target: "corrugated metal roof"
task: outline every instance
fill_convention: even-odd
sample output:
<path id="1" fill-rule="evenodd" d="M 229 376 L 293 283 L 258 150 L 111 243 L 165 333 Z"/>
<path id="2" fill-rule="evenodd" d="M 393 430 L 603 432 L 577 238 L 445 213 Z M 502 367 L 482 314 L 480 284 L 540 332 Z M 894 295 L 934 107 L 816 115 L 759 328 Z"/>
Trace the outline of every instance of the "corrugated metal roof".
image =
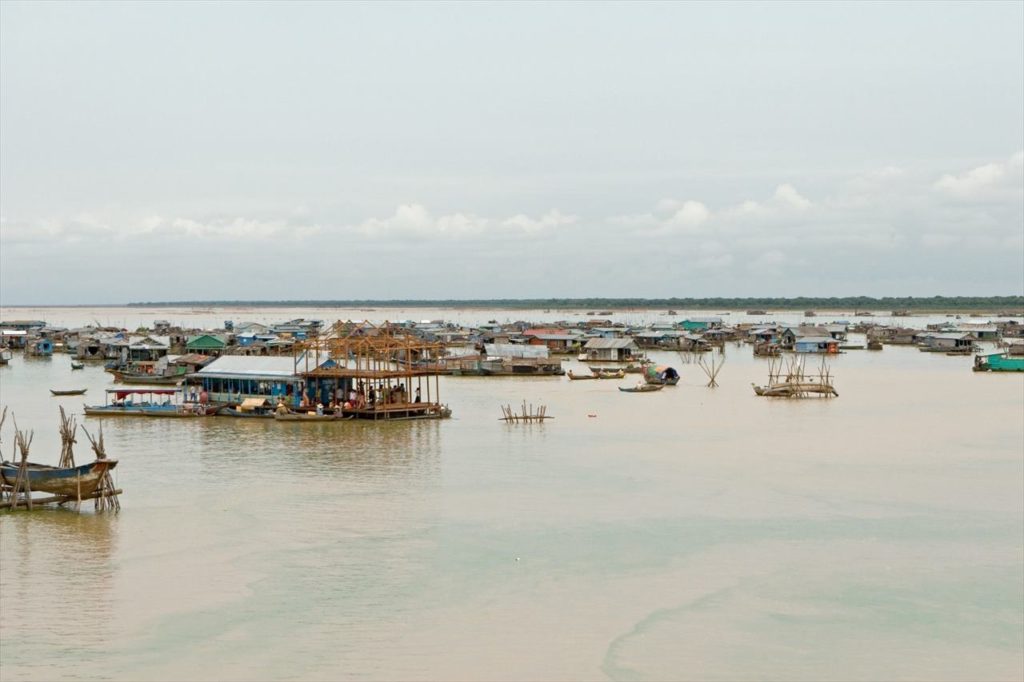
<path id="1" fill-rule="evenodd" d="M 549 358 L 548 347 L 541 345 L 513 344 L 485 344 L 485 351 L 488 356 L 505 357 L 532 358 Z"/>
<path id="2" fill-rule="evenodd" d="M 629 348 L 633 349 L 637 348 L 635 340 L 631 338 L 593 338 L 586 343 L 585 348 L 589 350 L 616 349 Z"/>
<path id="3" fill-rule="evenodd" d="M 199 370 L 196 375 L 201 377 L 208 376 L 224 376 L 229 375 L 247 377 L 277 377 L 286 378 L 296 376 L 297 371 L 305 371 L 305 365 L 301 358 L 297 364 L 291 356 L 221 356 L 213 362 Z"/>

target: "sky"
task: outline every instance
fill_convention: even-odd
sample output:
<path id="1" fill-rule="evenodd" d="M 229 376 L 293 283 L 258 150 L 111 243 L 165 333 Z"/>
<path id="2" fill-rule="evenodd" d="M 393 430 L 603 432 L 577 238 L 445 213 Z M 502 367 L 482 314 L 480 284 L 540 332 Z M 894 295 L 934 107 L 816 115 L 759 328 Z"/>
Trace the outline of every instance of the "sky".
<path id="1" fill-rule="evenodd" d="M 112 304 L 138 301 L 284 299 L 449 299 L 453 298 L 1018 295 L 1024 293 L 1024 2 L 795 3 L 73 3 L 0 1 L 0 305 Z"/>

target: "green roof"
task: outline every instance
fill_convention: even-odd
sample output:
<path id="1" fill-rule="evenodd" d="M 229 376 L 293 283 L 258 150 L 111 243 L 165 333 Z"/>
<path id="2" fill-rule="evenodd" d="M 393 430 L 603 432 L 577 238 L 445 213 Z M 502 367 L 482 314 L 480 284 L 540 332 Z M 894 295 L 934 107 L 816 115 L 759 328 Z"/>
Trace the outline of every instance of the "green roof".
<path id="1" fill-rule="evenodd" d="M 191 336 L 186 345 L 187 350 L 206 349 L 212 349 L 217 350 L 225 348 L 227 344 L 226 340 L 214 335 L 206 335 Z"/>

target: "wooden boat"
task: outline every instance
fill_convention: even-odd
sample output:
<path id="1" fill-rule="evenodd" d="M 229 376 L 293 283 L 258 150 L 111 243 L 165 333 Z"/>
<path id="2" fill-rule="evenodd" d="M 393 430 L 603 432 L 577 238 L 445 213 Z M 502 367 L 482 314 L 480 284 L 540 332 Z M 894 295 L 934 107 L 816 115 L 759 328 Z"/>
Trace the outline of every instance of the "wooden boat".
<path id="1" fill-rule="evenodd" d="M 225 416 L 235 418 L 253 418 L 272 419 L 276 416 L 273 410 L 261 411 L 263 410 L 254 410 L 244 411 L 234 407 L 222 407 L 215 413 L 219 416 Z"/>
<path id="2" fill-rule="evenodd" d="M 87 389 L 80 389 L 60 390 L 50 389 L 51 394 L 54 396 L 71 396 L 82 395 L 86 393 Z"/>
<path id="3" fill-rule="evenodd" d="M 633 373 L 638 374 L 642 374 L 646 366 L 645 364 L 630 364 L 623 367 L 615 366 L 605 366 L 593 364 L 588 364 L 589 369 L 596 374 L 599 372 L 618 372 L 620 371 L 628 374 Z"/>
<path id="4" fill-rule="evenodd" d="M 302 422 L 333 421 L 340 421 L 352 419 L 356 415 L 326 414 L 319 415 L 315 413 L 294 413 L 290 412 L 281 414 L 274 413 L 274 419 L 277 421 Z"/>
<path id="5" fill-rule="evenodd" d="M 639 384 L 632 387 L 618 387 L 619 391 L 631 393 L 636 393 L 660 391 L 664 388 L 664 384 Z"/>
<path id="6" fill-rule="evenodd" d="M 138 373 L 129 373 L 117 371 L 112 371 L 116 381 L 123 383 L 130 384 L 161 385 L 176 385 L 183 381 L 185 374 L 165 375 Z"/>
<path id="7" fill-rule="evenodd" d="M 667 366 L 648 366 L 644 374 L 644 378 L 647 384 L 656 385 L 663 385 L 674 386 L 679 382 L 680 378 L 678 371 L 671 367 Z"/>
<path id="8" fill-rule="evenodd" d="M 595 374 L 587 375 L 578 375 L 574 374 L 572 370 L 568 370 L 566 374 L 570 380 L 593 380 L 598 378 Z"/>
<path id="9" fill-rule="evenodd" d="M 1024 357 L 1013 357 L 1008 352 L 980 355 L 975 357 L 973 371 L 1016 372 L 1024 372 Z"/>
<path id="10" fill-rule="evenodd" d="M 276 408 L 269 400 L 262 398 L 247 398 L 239 404 L 224 407 L 217 411 L 218 415 L 240 418 L 261 418 L 270 419 L 274 418 Z"/>
<path id="11" fill-rule="evenodd" d="M 151 409 L 143 410 L 141 414 L 146 417 L 163 418 L 191 418 L 211 416 L 217 413 L 218 408 L 214 406 L 206 406 L 193 403 L 171 406 L 175 409 L 164 409 L 164 406 L 160 406 L 160 409 Z"/>
<path id="12" fill-rule="evenodd" d="M 827 398 L 838 397 L 838 392 L 834 388 L 827 364 L 823 361 L 817 374 L 807 373 L 804 368 L 803 358 L 796 360 L 790 360 L 784 373 L 780 361 L 770 361 L 768 385 L 762 386 L 751 384 L 756 395 L 767 397 L 800 398 L 821 397 Z"/>
<path id="13" fill-rule="evenodd" d="M 799 397 L 817 395 L 839 397 L 832 385 L 826 382 L 800 381 L 785 381 L 778 383 L 770 384 L 766 386 L 759 386 L 752 384 L 754 391 L 758 396 L 773 397 Z"/>
<path id="14" fill-rule="evenodd" d="M 99 459 L 93 462 L 74 467 L 62 468 L 27 462 L 28 481 L 32 490 L 62 496 L 75 497 L 80 494 L 83 498 L 94 495 L 106 472 L 116 467 L 117 459 Z M 5 461 L 0 466 L 0 478 L 6 486 L 13 487 L 17 479 L 19 464 Z"/>
<path id="15" fill-rule="evenodd" d="M 84 368 L 84 363 L 82 362 L 75 362 L 73 361 L 69 364 L 71 364 L 71 369 L 74 370 L 80 370 Z"/>
<path id="16" fill-rule="evenodd" d="M 625 370 L 592 370 L 594 374 L 594 378 L 601 379 L 620 379 L 625 377 Z"/>

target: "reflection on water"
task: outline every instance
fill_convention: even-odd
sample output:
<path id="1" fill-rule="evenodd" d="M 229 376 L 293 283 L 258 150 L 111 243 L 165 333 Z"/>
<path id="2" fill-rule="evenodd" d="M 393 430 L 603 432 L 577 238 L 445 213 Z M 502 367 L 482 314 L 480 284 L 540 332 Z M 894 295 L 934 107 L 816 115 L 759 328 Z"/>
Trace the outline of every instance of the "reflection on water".
<path id="1" fill-rule="evenodd" d="M 1024 671 L 1020 642 L 1024 634 L 1024 377 L 974 374 L 969 359 L 921 353 L 910 347 L 847 354 L 831 359 L 839 399 L 782 402 L 755 397 L 749 384 L 765 382 L 767 363 L 731 346 L 716 390 L 676 353 L 656 354 L 656 361 L 681 369 L 681 384 L 650 395 L 620 393 L 616 381 L 572 382 L 563 377 L 443 377 L 440 391 L 455 413 L 447 421 L 302 423 L 216 418 L 207 420 L 83 419 L 94 434 L 100 423 L 124 497 L 117 517 L 54 511 L 0 515 L 0 672 L 3 679 L 95 678 L 134 679 L 676 679 L 692 672 L 699 679 L 789 679 L 914 677 L 1019 679 Z M 82 400 L 50 398 L 47 388 L 88 387 L 90 403 L 111 383 L 95 366 L 73 374 L 62 359 L 25 363 L 18 357 L 0 376 L 0 399 L 12 407 L 22 428 L 34 429 L 33 459 L 57 461 L 57 405 L 79 412 Z M 513 426 L 499 421 L 499 405 L 544 404 L 553 421 Z"/>

